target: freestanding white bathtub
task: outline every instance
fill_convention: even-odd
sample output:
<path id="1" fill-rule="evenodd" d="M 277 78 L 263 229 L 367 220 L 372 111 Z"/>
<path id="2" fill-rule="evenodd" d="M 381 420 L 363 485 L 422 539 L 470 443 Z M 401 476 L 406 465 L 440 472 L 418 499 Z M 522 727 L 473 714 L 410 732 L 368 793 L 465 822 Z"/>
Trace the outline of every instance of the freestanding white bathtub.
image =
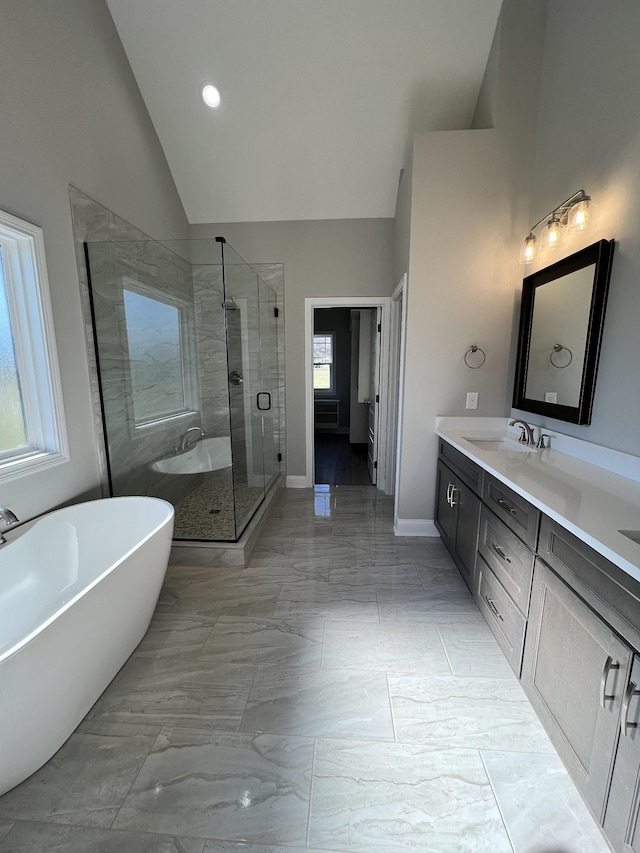
<path id="1" fill-rule="evenodd" d="M 16 530 L 8 543 L 0 546 L 0 794 L 9 790 L 41 767 L 66 741 L 142 639 L 148 627 L 166 572 L 173 529 L 173 506 L 161 500 L 144 497 L 119 497 L 80 504 L 52 512 Z"/>

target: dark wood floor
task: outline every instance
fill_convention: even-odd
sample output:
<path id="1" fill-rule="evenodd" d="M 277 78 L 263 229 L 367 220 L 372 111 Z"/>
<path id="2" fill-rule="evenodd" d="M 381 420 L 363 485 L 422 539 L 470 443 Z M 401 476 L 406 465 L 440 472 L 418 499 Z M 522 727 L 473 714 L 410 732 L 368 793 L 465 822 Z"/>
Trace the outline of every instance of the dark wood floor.
<path id="1" fill-rule="evenodd" d="M 325 432 L 316 432 L 314 437 L 315 449 L 315 484 L 350 485 L 372 485 L 367 468 L 367 444 L 350 444 L 348 435 Z"/>

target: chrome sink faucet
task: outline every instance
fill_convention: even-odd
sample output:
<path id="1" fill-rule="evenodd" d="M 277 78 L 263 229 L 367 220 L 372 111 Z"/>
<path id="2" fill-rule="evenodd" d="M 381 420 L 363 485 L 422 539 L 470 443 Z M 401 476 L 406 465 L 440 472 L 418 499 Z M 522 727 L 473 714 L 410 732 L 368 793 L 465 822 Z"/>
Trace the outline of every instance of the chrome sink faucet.
<path id="1" fill-rule="evenodd" d="M 9 509 L 3 506 L 0 506 L 0 518 L 4 520 L 9 528 L 19 523 L 18 517 Z M 0 544 L 4 544 L 6 541 L 5 537 L 0 533 Z"/>
<path id="2" fill-rule="evenodd" d="M 197 425 L 187 430 L 182 439 L 181 446 L 181 450 L 185 451 L 206 436 L 203 429 Z M 197 433 L 197 437 L 193 435 Z"/>
<path id="3" fill-rule="evenodd" d="M 521 419 L 514 419 L 509 422 L 509 426 L 519 425 L 521 429 L 521 433 L 519 441 L 525 443 L 530 446 L 535 446 L 535 439 L 533 429 L 529 424 Z"/>

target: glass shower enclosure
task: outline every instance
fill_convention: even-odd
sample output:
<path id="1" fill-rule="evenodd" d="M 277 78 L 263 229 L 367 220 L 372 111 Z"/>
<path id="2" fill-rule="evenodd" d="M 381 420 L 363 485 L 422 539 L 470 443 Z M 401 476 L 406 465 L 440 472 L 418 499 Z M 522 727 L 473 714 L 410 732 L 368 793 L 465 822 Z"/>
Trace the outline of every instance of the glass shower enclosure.
<path id="1" fill-rule="evenodd" d="M 213 240 L 169 241 L 114 241 L 85 243 L 85 247 L 110 491 L 112 496 L 140 494 L 164 498 L 176 507 L 174 538 L 189 541 L 237 541 L 280 473 L 280 403 L 278 389 L 279 296 L 221 237 Z"/>

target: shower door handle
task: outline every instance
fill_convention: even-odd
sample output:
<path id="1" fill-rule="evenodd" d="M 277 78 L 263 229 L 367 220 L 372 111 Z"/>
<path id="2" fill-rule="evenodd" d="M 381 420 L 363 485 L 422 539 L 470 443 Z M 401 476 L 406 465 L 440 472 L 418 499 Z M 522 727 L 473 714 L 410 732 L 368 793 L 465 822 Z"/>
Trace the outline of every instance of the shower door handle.
<path id="1" fill-rule="evenodd" d="M 256 403 L 258 411 L 269 411 L 271 408 L 271 394 L 268 392 L 259 392 L 256 396 Z M 267 398 L 267 405 L 262 405 L 262 400 L 263 396 Z"/>

